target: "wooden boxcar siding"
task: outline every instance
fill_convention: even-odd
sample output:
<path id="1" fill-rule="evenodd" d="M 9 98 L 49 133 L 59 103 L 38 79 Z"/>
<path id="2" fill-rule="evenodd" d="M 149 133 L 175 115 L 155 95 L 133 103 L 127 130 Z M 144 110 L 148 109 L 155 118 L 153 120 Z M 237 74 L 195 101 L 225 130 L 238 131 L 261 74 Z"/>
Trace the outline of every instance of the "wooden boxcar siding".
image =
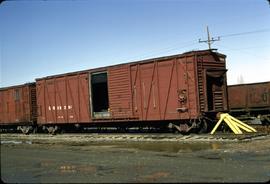
<path id="1" fill-rule="evenodd" d="M 133 115 L 141 120 L 165 120 L 188 119 L 197 117 L 197 113 L 196 86 L 195 68 L 193 57 L 186 57 L 182 58 L 174 58 L 164 61 L 151 62 L 147 63 L 137 64 L 131 66 L 131 78 L 133 106 Z M 176 109 L 184 106 L 179 102 L 178 93 L 180 90 L 187 90 L 187 101 L 184 105 L 188 111 L 179 113 Z"/>
<path id="2" fill-rule="evenodd" d="M 109 101 L 109 105 L 111 117 L 113 119 L 128 119 L 133 118 L 132 109 L 132 102 L 131 87 L 130 70 L 130 66 L 131 65 L 127 64 L 125 65 L 121 65 L 113 67 L 109 67 L 108 70 L 108 83 Z"/>
<path id="3" fill-rule="evenodd" d="M 31 85 L 27 84 L 25 85 L 16 86 L 0 90 L 0 124 L 32 124 L 35 119 L 35 109 L 33 109 L 34 104 L 31 103 L 32 95 L 35 95 L 35 90 L 35 85 Z M 33 93 L 30 92 L 34 91 Z"/>
<path id="4" fill-rule="evenodd" d="M 47 123 L 74 123 L 95 122 L 133 119 L 134 120 L 147 120 L 151 121 L 160 120 L 168 120 L 191 119 L 198 118 L 201 112 L 206 111 L 205 102 L 207 98 L 206 93 L 205 84 L 198 85 L 198 78 L 201 74 L 201 80 L 206 80 L 204 76 L 205 70 L 211 68 L 216 68 L 225 69 L 225 61 L 218 61 L 214 53 L 207 51 L 195 52 L 143 61 L 117 65 L 90 70 L 37 79 L 37 93 L 39 114 L 38 119 L 38 123 L 42 124 Z M 92 73 L 107 72 L 107 78 L 110 117 L 94 118 L 91 117 L 91 91 L 88 90 L 91 88 L 90 79 Z M 183 102 L 180 101 L 180 95 L 184 90 L 187 99 Z M 223 95 L 226 96 L 226 86 L 223 87 L 225 91 Z M 226 75 L 224 79 L 226 85 Z M 201 92 L 201 96 L 197 95 Z"/>
<path id="5" fill-rule="evenodd" d="M 228 86 L 229 104 L 230 109 L 234 110 L 235 109 L 244 109 L 248 110 L 251 108 L 262 108 L 266 107 L 270 109 L 270 82 L 266 82 L 262 83 L 244 84 L 237 85 L 234 85 Z"/>
<path id="6" fill-rule="evenodd" d="M 69 75 L 57 77 L 48 78 L 44 78 L 37 81 L 37 92 L 38 120 L 38 124 L 57 123 L 77 123 L 90 122 L 89 94 L 88 73 L 82 73 L 84 74 Z"/>

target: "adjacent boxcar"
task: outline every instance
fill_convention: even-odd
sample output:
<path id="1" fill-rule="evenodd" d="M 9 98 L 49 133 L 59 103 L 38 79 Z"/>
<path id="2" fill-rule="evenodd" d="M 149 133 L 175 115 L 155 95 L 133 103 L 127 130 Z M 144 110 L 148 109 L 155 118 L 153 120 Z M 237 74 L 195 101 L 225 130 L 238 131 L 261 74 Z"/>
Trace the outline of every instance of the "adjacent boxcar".
<path id="1" fill-rule="evenodd" d="M 205 50 L 201 51 L 194 51 L 176 55 L 157 58 L 88 70 L 47 77 L 36 79 L 38 116 L 38 124 L 48 128 L 49 127 L 82 126 L 95 126 L 99 125 L 114 126 L 142 126 L 150 124 L 154 126 L 168 125 L 169 122 L 179 130 L 186 131 L 198 126 L 203 118 L 213 116 L 216 112 L 228 110 L 225 55 L 219 53 L 213 50 Z"/>
<path id="2" fill-rule="evenodd" d="M 229 104 L 231 114 L 235 115 L 236 116 L 242 116 L 242 118 L 253 117 L 259 117 L 263 122 L 267 122 L 270 123 L 270 119 L 269 121 L 270 115 L 270 82 L 260 82 L 262 83 L 241 84 L 228 86 L 228 90 Z"/>
<path id="3" fill-rule="evenodd" d="M 35 124 L 36 122 L 37 115 L 36 114 L 36 88 L 35 83 L 29 83 L 21 85 L 20 85 L 3 88 L 0 89 L 0 123 L 1 127 L 7 127 L 11 128 L 13 127 L 17 128 L 17 125 L 20 125 L 19 129 L 23 129 L 21 130 L 26 133 L 30 130 L 31 126 Z"/>

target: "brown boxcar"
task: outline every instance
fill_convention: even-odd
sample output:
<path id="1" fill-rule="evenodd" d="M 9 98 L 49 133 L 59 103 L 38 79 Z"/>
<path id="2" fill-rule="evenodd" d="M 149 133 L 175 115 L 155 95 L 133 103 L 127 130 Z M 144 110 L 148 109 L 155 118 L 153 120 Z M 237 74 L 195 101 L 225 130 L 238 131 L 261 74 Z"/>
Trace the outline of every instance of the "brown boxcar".
<path id="1" fill-rule="evenodd" d="M 249 117 L 253 116 L 255 117 L 259 115 L 260 115 L 261 120 L 262 119 L 270 117 L 270 82 L 263 82 L 259 83 L 241 84 L 236 85 L 232 85 L 228 86 L 228 95 L 230 111 L 232 114 L 239 115 L 243 115 L 244 118 L 246 114 Z"/>
<path id="2" fill-rule="evenodd" d="M 10 126 L 10 127 L 18 125 L 34 125 L 36 122 L 37 115 L 36 114 L 36 88 L 35 83 L 28 83 L 23 85 L 13 86 L 9 87 L 0 89 L 0 123 L 1 127 L 6 126 Z"/>
<path id="3" fill-rule="evenodd" d="M 88 73 L 81 73 L 79 72 L 68 75 L 55 76 L 39 79 L 38 78 L 36 83 L 37 93 L 38 120 L 38 124 L 54 124 L 69 123 L 90 122 L 89 99 Z"/>
<path id="4" fill-rule="evenodd" d="M 225 55 L 219 53 L 212 50 L 204 50 L 202 51 L 194 51 L 176 55 L 157 58 L 105 67 L 95 69 L 52 76 L 36 79 L 37 89 L 38 124 L 50 126 L 48 125 L 94 124 L 109 123 L 112 125 L 121 124 L 127 126 L 135 125 L 134 121 L 144 124 L 150 123 L 158 125 L 161 122 L 190 122 L 191 119 L 195 122 L 207 114 L 214 115 L 217 111 L 228 111 L 227 93 Z"/>

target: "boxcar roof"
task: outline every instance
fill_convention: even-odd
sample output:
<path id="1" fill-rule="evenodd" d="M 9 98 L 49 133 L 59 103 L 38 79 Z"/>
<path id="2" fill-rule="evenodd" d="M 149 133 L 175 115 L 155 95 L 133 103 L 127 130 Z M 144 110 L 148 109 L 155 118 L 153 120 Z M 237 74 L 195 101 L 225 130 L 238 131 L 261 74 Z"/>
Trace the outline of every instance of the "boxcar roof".
<path id="1" fill-rule="evenodd" d="M 270 81 L 266 81 L 264 82 L 260 82 L 250 83 L 236 84 L 232 85 L 228 85 L 228 87 L 230 87 L 233 86 L 231 87 L 236 86 L 240 86 L 253 85 L 265 84 L 270 83 Z"/>
<path id="2" fill-rule="evenodd" d="M 210 54 L 215 54 L 221 57 L 226 57 L 226 55 L 216 52 L 217 49 L 213 49 L 209 50 L 203 50 L 191 51 L 180 54 L 165 56 L 161 57 L 153 58 L 142 60 L 128 62 L 114 65 L 112 65 L 101 67 L 90 69 L 78 71 L 65 73 L 56 75 L 46 76 L 47 77 L 36 78 L 36 81 L 44 79 L 47 79 L 60 77 L 73 75 L 85 73 L 92 71 L 91 72 L 104 70 L 110 67 L 114 67 L 128 64 L 130 65 L 147 63 L 155 61 L 159 61 L 166 60 L 173 58 L 177 58 L 191 56 L 195 54 L 201 55 Z"/>
<path id="3" fill-rule="evenodd" d="M 0 91 L 11 89 L 20 88 L 21 87 L 33 85 L 36 83 L 34 82 L 29 82 L 31 83 L 19 84 L 21 85 L 16 85 L 5 87 L 0 88 Z"/>

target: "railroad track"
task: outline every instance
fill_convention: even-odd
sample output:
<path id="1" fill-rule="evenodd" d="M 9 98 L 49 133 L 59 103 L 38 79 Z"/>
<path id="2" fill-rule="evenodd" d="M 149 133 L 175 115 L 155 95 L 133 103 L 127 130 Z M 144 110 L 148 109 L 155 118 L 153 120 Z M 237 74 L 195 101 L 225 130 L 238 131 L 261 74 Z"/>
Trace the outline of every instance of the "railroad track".
<path id="1" fill-rule="evenodd" d="M 263 139 L 270 138 L 270 135 L 265 133 L 256 133 L 239 135 L 235 135 L 231 133 L 215 134 L 216 135 L 204 134 L 200 135 L 196 134 L 185 135 L 175 134 L 122 134 L 118 133 L 112 134 L 99 134 L 96 133 L 92 134 L 60 134 L 56 135 L 40 134 L 22 135 L 24 134 L 1 134 L 1 144 L 4 141 L 11 140 L 30 141 L 34 143 L 56 143 L 65 142 L 72 143 L 76 142 L 76 143 L 99 142 L 126 142 L 124 141 L 131 142 L 222 142 L 243 141 L 247 141 L 257 139 Z"/>

